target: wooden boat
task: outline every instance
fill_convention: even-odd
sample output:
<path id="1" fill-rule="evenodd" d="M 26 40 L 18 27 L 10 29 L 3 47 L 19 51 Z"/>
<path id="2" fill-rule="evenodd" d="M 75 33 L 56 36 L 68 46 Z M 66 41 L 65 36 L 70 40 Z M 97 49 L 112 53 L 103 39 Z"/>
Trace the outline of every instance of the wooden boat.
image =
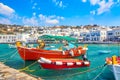
<path id="1" fill-rule="evenodd" d="M 120 56 L 116 57 L 118 56 L 112 56 L 112 58 L 106 58 L 106 62 L 108 66 L 108 67 L 112 72 L 114 74 L 115 80 L 120 80 Z"/>
<path id="2" fill-rule="evenodd" d="M 81 60 L 77 59 L 48 59 L 41 57 L 38 61 L 38 62 L 41 66 L 42 68 L 49 69 L 57 69 L 55 70 L 60 69 L 67 69 L 76 68 L 85 67 L 89 67 L 90 66 L 90 62 L 88 61 Z"/>
<path id="3" fill-rule="evenodd" d="M 17 41 L 19 42 L 16 42 L 17 47 L 19 55 L 20 55 L 23 60 L 37 60 L 41 57 L 50 58 L 68 58 L 80 56 L 85 54 L 86 52 L 86 48 L 83 48 L 80 46 L 76 48 L 74 48 L 67 50 L 63 51 L 59 50 L 48 50 L 37 48 L 31 48 L 25 47 L 21 45 L 21 42 Z"/>

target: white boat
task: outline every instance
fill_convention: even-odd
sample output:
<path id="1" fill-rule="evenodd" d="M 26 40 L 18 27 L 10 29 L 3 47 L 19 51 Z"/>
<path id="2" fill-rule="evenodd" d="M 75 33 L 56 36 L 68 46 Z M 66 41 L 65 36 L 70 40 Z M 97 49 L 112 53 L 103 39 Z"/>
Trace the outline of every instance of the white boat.
<path id="1" fill-rule="evenodd" d="M 111 69 L 109 70 L 113 72 L 115 79 L 116 80 L 120 80 L 120 57 L 112 56 L 112 58 L 106 58 L 106 62 L 108 66 L 108 68 Z"/>
<path id="2" fill-rule="evenodd" d="M 116 80 L 120 80 L 120 65 L 108 65 L 109 69 L 113 72 L 115 79 Z"/>

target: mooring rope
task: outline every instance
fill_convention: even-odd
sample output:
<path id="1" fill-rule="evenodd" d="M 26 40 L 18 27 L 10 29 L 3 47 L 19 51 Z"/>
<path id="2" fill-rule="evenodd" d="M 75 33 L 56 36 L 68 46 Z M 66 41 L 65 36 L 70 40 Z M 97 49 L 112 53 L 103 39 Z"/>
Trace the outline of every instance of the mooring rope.
<path id="1" fill-rule="evenodd" d="M 36 70 L 30 70 L 29 67 L 30 67 L 37 63 L 37 61 L 35 61 L 35 62 L 21 69 L 18 70 L 21 71 L 31 71 L 29 72 L 34 71 Z"/>
<path id="2" fill-rule="evenodd" d="M 1 63 L 3 63 L 8 62 L 6 61 L 13 57 L 17 54 L 17 50 L 16 52 L 6 59 L 2 61 L 4 62 Z"/>
<path id="3" fill-rule="evenodd" d="M 94 71 L 101 68 L 105 67 L 107 65 L 105 64 L 100 66 L 99 66 L 91 69 L 80 72 L 75 73 L 67 75 L 58 76 L 54 76 L 42 77 L 43 78 L 56 78 L 67 77 L 71 77 L 76 75 L 83 74 L 89 72 Z M 31 76 L 38 78 L 40 77 L 38 76 L 36 76 L 31 74 Z M 106 68 L 104 68 L 104 69 L 105 69 Z M 103 71 L 102 70 L 102 72 L 103 72 Z M 96 77 L 97 77 L 97 76 L 96 75 Z"/>
<path id="4" fill-rule="evenodd" d="M 18 50 L 16 49 L 6 54 L 0 55 L 0 57 L 4 57 L 9 55 L 10 54 L 11 54 L 16 51 Z"/>
<path id="5" fill-rule="evenodd" d="M 102 70 L 93 80 L 96 80 L 103 72 L 106 68 L 108 66 L 105 66 Z"/>
<path id="6" fill-rule="evenodd" d="M 17 51 L 9 57 L 6 59 L 2 60 L 2 63 L 8 62 L 6 61 L 13 57 L 17 54 L 19 50 Z"/>

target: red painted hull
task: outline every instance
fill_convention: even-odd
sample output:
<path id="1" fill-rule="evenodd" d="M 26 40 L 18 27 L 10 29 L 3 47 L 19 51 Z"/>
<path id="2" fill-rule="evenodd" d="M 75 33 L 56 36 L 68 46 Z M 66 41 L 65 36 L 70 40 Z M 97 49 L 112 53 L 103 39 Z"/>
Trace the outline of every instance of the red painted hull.
<path id="1" fill-rule="evenodd" d="M 58 59 L 56 60 L 50 60 L 53 62 L 49 63 L 44 63 L 37 61 L 40 63 L 41 67 L 45 68 L 46 69 L 56 69 L 54 70 L 61 69 L 70 69 L 75 68 L 88 67 L 90 66 L 90 62 L 88 61 L 79 60 L 73 59 Z M 56 63 L 56 61 L 61 62 L 62 62 L 62 65 L 56 65 L 55 61 Z M 67 65 L 68 63 L 72 63 L 72 65 Z M 80 64 L 75 64 L 77 63 L 82 63 Z M 88 64 L 85 63 L 86 61 L 87 63 Z"/>
<path id="2" fill-rule="evenodd" d="M 64 51 L 64 53 L 63 55 L 63 51 L 58 51 L 50 50 L 46 50 L 34 48 L 33 48 L 19 47 L 17 47 L 19 55 L 20 55 L 23 60 L 37 60 L 41 57 L 50 58 L 68 58 L 80 56 L 86 53 L 86 50 L 82 49 L 83 48 L 78 49 L 78 48 L 73 49 Z M 70 52 L 72 50 L 74 55 L 71 55 Z"/>

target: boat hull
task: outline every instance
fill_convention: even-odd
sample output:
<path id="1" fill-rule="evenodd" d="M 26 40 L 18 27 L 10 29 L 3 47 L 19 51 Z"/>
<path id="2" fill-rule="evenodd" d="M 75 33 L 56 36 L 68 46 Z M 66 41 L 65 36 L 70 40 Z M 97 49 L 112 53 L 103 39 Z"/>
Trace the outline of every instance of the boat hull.
<path id="1" fill-rule="evenodd" d="M 113 72 L 115 79 L 116 80 L 120 80 L 120 65 L 108 65 L 109 69 Z"/>
<path id="2" fill-rule="evenodd" d="M 115 80 L 120 80 L 120 56 L 113 56 L 109 58 L 106 58 L 106 62 L 109 68 L 113 73 L 115 78 Z"/>
<path id="3" fill-rule="evenodd" d="M 53 69 L 57 70 L 62 69 L 70 69 L 75 68 L 88 67 L 90 66 L 90 62 L 88 61 L 78 60 L 70 59 L 72 60 L 66 59 L 60 59 L 56 60 L 49 60 L 52 62 L 46 63 L 48 62 L 38 61 L 40 64 L 42 68 L 49 69 Z M 57 64 L 55 63 L 59 62 L 59 64 Z M 78 63 L 79 63 L 79 64 L 78 65 Z"/>
<path id="4" fill-rule="evenodd" d="M 83 49 L 79 49 L 79 51 L 76 47 L 76 49 L 72 49 L 64 51 L 60 51 L 48 50 L 33 48 L 19 47 L 17 47 L 18 51 L 18 52 L 20 56 L 23 60 L 37 60 L 41 57 L 48 58 L 67 58 L 76 57 L 82 55 L 84 55 L 86 52 L 87 51 Z M 72 51 L 72 54 L 69 53 Z"/>

